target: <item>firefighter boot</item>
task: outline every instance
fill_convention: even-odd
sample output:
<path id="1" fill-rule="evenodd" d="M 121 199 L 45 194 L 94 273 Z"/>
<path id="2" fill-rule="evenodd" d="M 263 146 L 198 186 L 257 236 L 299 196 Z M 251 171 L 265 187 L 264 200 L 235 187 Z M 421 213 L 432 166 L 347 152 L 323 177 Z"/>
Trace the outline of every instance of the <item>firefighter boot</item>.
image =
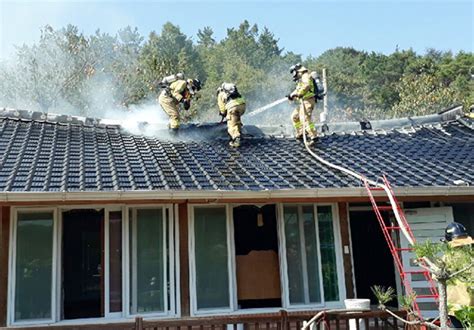
<path id="1" fill-rule="evenodd" d="M 317 137 L 315 136 L 313 137 L 307 141 L 307 145 L 310 146 L 314 146 L 312 145 L 316 144 L 317 140 Z"/>
<path id="2" fill-rule="evenodd" d="M 240 137 L 237 137 L 235 138 L 229 142 L 229 145 L 232 147 L 236 148 L 240 147 L 241 143 L 240 145 Z"/>

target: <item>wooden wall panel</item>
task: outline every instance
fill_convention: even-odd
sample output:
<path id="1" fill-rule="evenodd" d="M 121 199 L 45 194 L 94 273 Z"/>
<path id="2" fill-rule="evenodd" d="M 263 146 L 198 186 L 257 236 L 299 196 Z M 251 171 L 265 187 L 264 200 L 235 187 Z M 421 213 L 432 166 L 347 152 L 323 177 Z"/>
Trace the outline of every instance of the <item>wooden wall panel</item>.
<path id="1" fill-rule="evenodd" d="M 343 260 L 345 280 L 346 292 L 347 298 L 354 298 L 354 292 L 352 264 L 352 260 L 350 252 L 350 231 L 348 219 L 348 203 L 338 203 L 338 209 L 340 224 L 342 250 L 343 254 Z M 344 253 L 348 251 L 350 253 Z"/>
<path id="2" fill-rule="evenodd" d="M 182 203 L 178 205 L 179 219 L 179 250 L 180 258 L 179 262 L 180 268 L 180 277 L 179 281 L 180 289 L 181 313 L 182 316 L 185 317 L 190 315 L 190 294 L 189 271 L 189 252 L 188 248 L 189 244 L 188 235 L 188 203 Z"/>

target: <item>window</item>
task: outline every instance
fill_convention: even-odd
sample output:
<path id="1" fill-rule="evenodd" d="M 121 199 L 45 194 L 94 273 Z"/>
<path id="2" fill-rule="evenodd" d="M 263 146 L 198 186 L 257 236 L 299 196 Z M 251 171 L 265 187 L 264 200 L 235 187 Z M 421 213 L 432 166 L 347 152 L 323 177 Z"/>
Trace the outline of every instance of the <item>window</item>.
<path id="1" fill-rule="evenodd" d="M 321 303 L 321 288 L 318 244 L 316 233 L 316 226 L 313 206 L 284 206 L 284 223 L 286 243 L 286 254 L 288 269 L 289 298 L 290 304 L 308 304 Z"/>
<path id="2" fill-rule="evenodd" d="M 284 232 L 288 289 L 288 302 L 290 306 L 323 304 L 323 302 L 339 300 L 339 284 L 338 280 L 332 206 L 298 205 L 284 205 L 283 210 L 283 226 Z"/>
<path id="3" fill-rule="evenodd" d="M 22 321 L 41 320 L 49 320 L 53 319 L 52 300 L 53 266 L 53 251 L 54 215 L 53 211 L 47 211 L 43 212 L 22 212 L 18 213 L 16 225 L 16 257 L 14 260 L 15 283 L 14 300 L 14 322 Z"/>
<path id="4" fill-rule="evenodd" d="M 173 253 L 172 240 L 168 239 L 172 236 L 173 227 L 169 218 L 169 208 L 132 208 L 129 213 L 129 303 L 129 314 L 168 314 L 174 311 L 174 286 Z"/>
<path id="5" fill-rule="evenodd" d="M 324 297 L 325 301 L 339 301 L 339 292 L 336 257 L 335 241 L 333 223 L 333 214 L 331 206 L 318 206 L 317 211 L 321 256 L 324 291 Z"/>
<path id="6" fill-rule="evenodd" d="M 31 208 L 14 209 L 12 225 L 10 278 L 11 284 L 8 294 L 8 325 L 34 324 L 58 322 L 63 320 L 111 318 L 117 318 L 140 314 L 148 316 L 167 316 L 176 314 L 177 304 L 175 283 L 177 271 L 175 264 L 176 253 L 177 227 L 173 217 L 173 208 L 169 205 L 126 208 L 119 205 L 102 207 L 64 207 L 35 209 Z"/>
<path id="7" fill-rule="evenodd" d="M 270 308 L 270 302 L 248 301 L 238 298 L 250 296 L 242 288 L 252 287 L 246 283 L 241 282 L 250 277 L 239 275 L 239 261 L 242 268 L 242 247 L 254 246 L 261 263 L 270 261 L 261 256 L 268 254 L 268 246 L 262 244 L 263 240 L 257 240 L 253 246 L 249 242 L 252 238 L 242 233 L 243 221 L 255 222 L 257 230 L 261 232 L 263 226 L 267 221 L 249 215 L 252 208 L 232 207 L 231 205 L 211 206 L 194 206 L 190 208 L 191 219 L 189 229 L 190 237 L 191 306 L 193 315 L 210 314 L 235 311 L 247 308 Z M 276 247 L 278 251 L 275 276 L 280 285 L 278 287 L 282 294 L 274 297 L 280 299 L 278 306 L 300 308 L 327 306 L 339 306 L 342 287 L 341 274 L 340 251 L 337 247 L 339 243 L 337 232 L 338 228 L 334 206 L 313 204 L 306 205 L 288 204 L 280 206 L 277 213 L 278 223 L 276 230 L 278 235 Z M 237 209 L 239 216 L 244 218 L 235 219 Z M 249 271 L 255 273 L 256 266 Z"/>
<path id="8" fill-rule="evenodd" d="M 218 206 L 216 207 L 195 207 L 194 210 L 193 228 L 192 232 L 194 239 L 194 249 L 192 253 L 194 254 L 195 292 L 194 299 L 195 309 L 199 310 L 214 309 L 230 309 L 230 281 L 228 237 L 228 229 L 226 211 L 226 206 Z"/>

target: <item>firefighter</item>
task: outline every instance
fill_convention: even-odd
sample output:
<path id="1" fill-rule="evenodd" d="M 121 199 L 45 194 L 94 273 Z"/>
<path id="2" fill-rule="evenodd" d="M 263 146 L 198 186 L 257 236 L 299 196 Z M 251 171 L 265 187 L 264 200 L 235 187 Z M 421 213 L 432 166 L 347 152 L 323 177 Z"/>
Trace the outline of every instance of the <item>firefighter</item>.
<path id="1" fill-rule="evenodd" d="M 159 97 L 159 103 L 162 108 L 169 117 L 169 128 L 174 132 L 176 132 L 180 125 L 180 117 L 179 113 L 180 103 L 185 110 L 187 110 L 191 107 L 191 99 L 201 88 L 201 82 L 197 79 L 189 79 L 185 80 L 182 76 L 178 76 L 174 81 L 163 87 L 163 90 Z"/>
<path id="2" fill-rule="evenodd" d="M 474 290 L 473 283 L 466 282 L 456 279 L 453 283 L 448 285 L 447 290 L 447 300 L 449 308 L 450 319 L 454 328 L 462 328 L 462 324 L 452 315 L 463 306 L 474 306 Z M 474 240 L 469 236 L 465 227 L 461 223 L 453 222 L 447 226 L 445 232 L 445 238 L 448 244 L 452 247 L 472 246 L 474 244 Z"/>
<path id="3" fill-rule="evenodd" d="M 315 143 L 317 136 L 315 126 L 312 120 L 312 113 L 316 103 L 316 87 L 314 81 L 306 68 L 299 63 L 290 67 L 290 72 L 293 76 L 293 80 L 297 82 L 296 88 L 292 93 L 287 96 L 290 101 L 292 101 L 296 99 L 300 101 L 300 105 L 292 113 L 291 118 L 296 131 L 296 139 L 303 139 L 304 130 L 303 126 L 303 115 L 306 126 L 306 133 L 309 138 L 308 144 L 311 145 Z"/>
<path id="4" fill-rule="evenodd" d="M 236 85 L 232 83 L 223 83 L 217 90 L 217 100 L 220 113 L 221 116 L 227 118 L 227 123 L 228 133 L 231 139 L 229 143 L 230 146 L 235 148 L 240 147 L 241 141 L 241 131 L 242 127 L 241 116 L 245 113 L 246 107 L 245 100 L 238 91 Z"/>

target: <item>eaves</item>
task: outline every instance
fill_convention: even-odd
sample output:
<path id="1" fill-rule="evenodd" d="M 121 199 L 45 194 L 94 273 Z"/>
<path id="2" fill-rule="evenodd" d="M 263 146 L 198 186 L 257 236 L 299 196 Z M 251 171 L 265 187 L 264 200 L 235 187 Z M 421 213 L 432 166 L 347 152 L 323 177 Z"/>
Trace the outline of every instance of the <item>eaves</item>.
<path id="1" fill-rule="evenodd" d="M 83 192 L 4 192 L 0 193 L 0 204 L 6 204 L 20 202 L 77 202 L 100 201 L 111 201 L 120 202 L 124 201 L 165 200 L 171 201 L 178 200 L 223 200 L 227 199 L 244 200 L 251 200 L 256 199 L 261 200 L 284 199 L 307 198 L 342 198 L 367 197 L 367 193 L 364 187 L 349 187 L 345 188 L 331 188 L 297 189 L 254 191 L 176 191 L 169 190 L 159 191 L 151 191 L 147 190 L 139 191 Z M 463 196 L 474 196 L 474 186 L 456 186 L 440 187 L 402 187 L 394 188 L 395 197 Z M 374 196 L 384 196 L 383 192 L 374 192 Z"/>

